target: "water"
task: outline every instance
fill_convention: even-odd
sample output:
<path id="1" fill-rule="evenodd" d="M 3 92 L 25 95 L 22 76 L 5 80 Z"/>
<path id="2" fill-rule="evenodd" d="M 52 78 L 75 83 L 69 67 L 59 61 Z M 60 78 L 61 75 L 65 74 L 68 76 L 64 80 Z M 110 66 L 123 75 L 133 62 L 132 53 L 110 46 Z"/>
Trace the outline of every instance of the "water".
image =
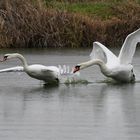
<path id="1" fill-rule="evenodd" d="M 134 66 L 134 70 L 137 80 L 135 84 L 123 84 L 123 85 L 107 83 L 103 82 L 105 77 L 101 73 L 97 66 L 92 67 L 82 71 L 80 78 L 89 82 L 87 83 L 65 84 L 61 83 L 59 86 L 53 87 L 44 87 L 40 81 L 31 78 L 24 73 L 6 73 L 0 74 L 0 139 L 3 140 L 139 140 L 140 138 L 140 71 L 140 59 L 138 50 L 133 61 Z M 85 61 L 89 59 L 88 55 L 91 50 L 77 51 L 58 51 L 54 52 L 50 50 L 40 51 L 30 51 L 26 52 L 21 52 L 25 56 L 29 63 L 29 64 L 38 63 L 46 65 L 61 65 L 65 64 L 71 67 L 77 63 Z M 19 60 L 15 59 L 0 64 L 0 68 L 5 68 L 19 65 Z"/>

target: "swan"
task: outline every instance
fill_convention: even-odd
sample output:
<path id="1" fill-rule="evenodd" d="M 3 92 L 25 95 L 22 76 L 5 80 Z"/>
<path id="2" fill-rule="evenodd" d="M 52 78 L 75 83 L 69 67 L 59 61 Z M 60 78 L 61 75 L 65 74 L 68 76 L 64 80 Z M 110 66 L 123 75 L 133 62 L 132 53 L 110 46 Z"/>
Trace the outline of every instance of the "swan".
<path id="1" fill-rule="evenodd" d="M 134 82 L 135 80 L 135 76 L 133 70 L 132 61 L 136 48 L 137 43 L 140 42 L 140 27 L 139 29 L 129 34 L 126 38 L 123 44 L 119 54 L 118 57 L 109 50 L 109 49 L 99 42 L 98 41 L 94 42 L 93 43 L 93 47 L 92 51 L 90 55 L 91 60 L 78 64 L 74 67 L 73 73 L 75 73 L 80 70 L 84 69 L 93 65 L 97 65 L 99 66 L 102 73 L 107 77 L 109 77 L 119 82 Z"/>
<path id="2" fill-rule="evenodd" d="M 30 77 L 40 80 L 44 81 L 46 84 L 49 83 L 55 83 L 53 82 L 57 83 L 59 82 L 59 78 L 60 72 L 58 67 L 54 66 L 46 66 L 38 64 L 28 65 L 26 59 L 23 57 L 24 56 L 18 53 L 12 53 L 10 54 L 5 54 L 3 58 L 4 59 L 0 61 L 3 62 L 10 59 L 15 58 L 17 58 L 22 62 L 23 66 L 24 67 L 20 66 L 19 66 L 11 68 L 1 70 L 0 72 L 4 72 L 17 71 L 23 71 L 27 73 Z"/>

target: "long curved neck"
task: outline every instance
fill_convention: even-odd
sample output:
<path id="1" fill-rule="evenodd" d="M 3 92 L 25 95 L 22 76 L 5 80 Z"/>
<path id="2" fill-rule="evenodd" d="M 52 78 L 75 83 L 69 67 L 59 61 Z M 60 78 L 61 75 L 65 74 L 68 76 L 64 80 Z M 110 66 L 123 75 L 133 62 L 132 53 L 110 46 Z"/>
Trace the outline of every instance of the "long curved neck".
<path id="1" fill-rule="evenodd" d="M 103 61 L 99 59 L 93 59 L 95 60 L 91 60 L 83 63 L 78 64 L 80 65 L 80 69 L 84 69 L 93 65 L 98 65 L 100 68 L 103 74 L 108 75 L 109 70 Z"/>
<path id="2" fill-rule="evenodd" d="M 28 65 L 26 59 L 20 54 L 16 54 L 16 57 L 20 59 L 23 65 L 24 69 L 27 69 Z"/>

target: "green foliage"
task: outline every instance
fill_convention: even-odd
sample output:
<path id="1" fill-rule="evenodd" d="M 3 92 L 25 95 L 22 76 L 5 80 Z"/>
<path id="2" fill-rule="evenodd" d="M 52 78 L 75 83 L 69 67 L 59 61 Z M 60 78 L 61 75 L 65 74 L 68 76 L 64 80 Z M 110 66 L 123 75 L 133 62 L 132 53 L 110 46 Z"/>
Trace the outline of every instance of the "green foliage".
<path id="1" fill-rule="evenodd" d="M 110 10 L 110 6 L 109 4 L 104 2 L 96 3 L 70 3 L 72 4 L 68 3 L 64 3 L 56 2 L 53 4 L 53 8 L 59 9 L 59 10 L 71 12 L 75 13 L 79 13 L 83 15 L 89 16 L 93 17 L 92 16 L 100 17 L 99 18 L 103 19 L 110 18 L 112 15 Z"/>

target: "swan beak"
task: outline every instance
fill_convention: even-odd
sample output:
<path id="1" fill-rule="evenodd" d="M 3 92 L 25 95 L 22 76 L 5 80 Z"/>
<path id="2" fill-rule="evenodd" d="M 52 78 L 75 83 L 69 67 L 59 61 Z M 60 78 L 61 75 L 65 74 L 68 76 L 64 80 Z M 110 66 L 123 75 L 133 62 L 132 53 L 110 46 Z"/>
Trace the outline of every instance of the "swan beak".
<path id="1" fill-rule="evenodd" d="M 73 69 L 73 73 L 75 73 L 80 70 L 80 66 L 75 66 L 74 71 Z"/>

